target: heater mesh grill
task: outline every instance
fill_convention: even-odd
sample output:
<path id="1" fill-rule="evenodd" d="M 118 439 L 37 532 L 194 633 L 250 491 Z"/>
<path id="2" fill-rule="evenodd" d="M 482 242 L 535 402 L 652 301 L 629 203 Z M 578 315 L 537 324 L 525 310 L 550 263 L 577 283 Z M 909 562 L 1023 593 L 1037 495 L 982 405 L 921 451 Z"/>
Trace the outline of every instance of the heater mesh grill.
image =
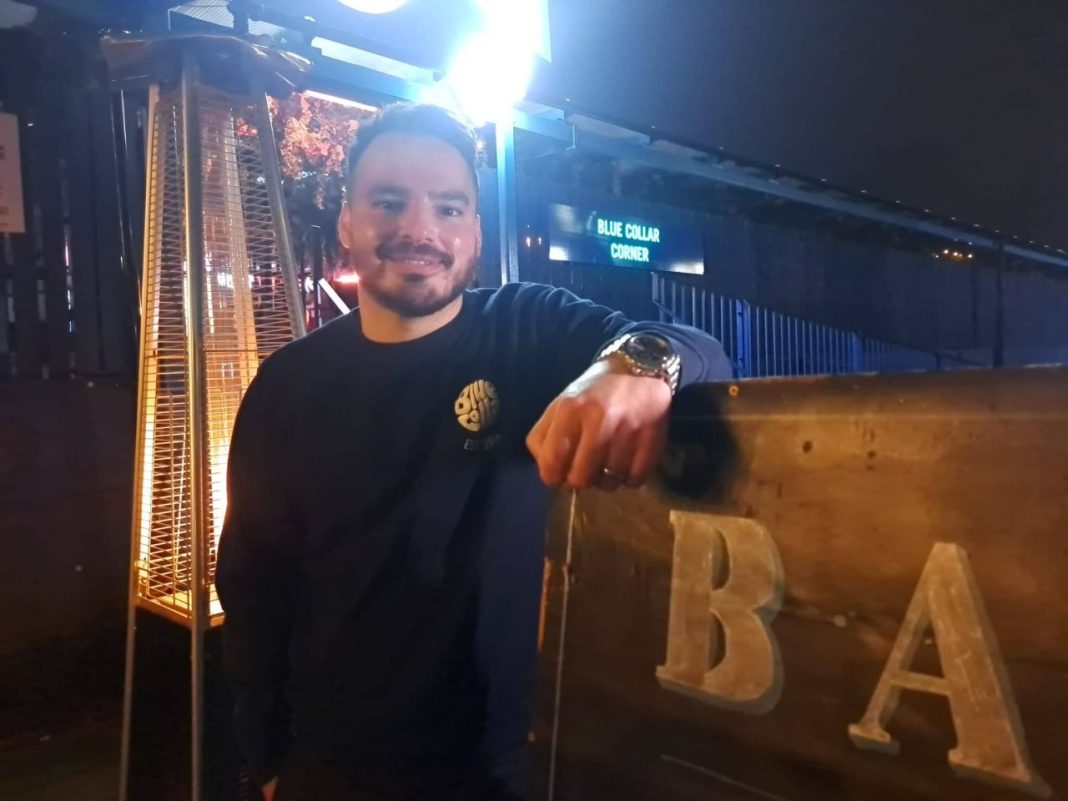
<path id="1" fill-rule="evenodd" d="M 203 315 L 200 339 L 204 362 L 203 387 L 190 387 L 186 324 L 185 185 L 180 92 L 161 91 L 155 104 L 147 173 L 146 252 L 141 368 L 141 437 L 137 567 L 139 603 L 182 623 L 191 621 L 192 538 L 198 527 L 204 534 L 212 622 L 221 619 L 213 582 L 217 543 L 226 508 L 225 471 L 232 425 L 240 402 L 262 359 L 295 337 L 285 286 L 291 275 L 279 259 L 275 218 L 264 172 L 255 101 L 246 102 L 202 88 L 198 90 L 202 186 L 189 188 L 202 194 L 204 255 L 201 278 Z M 190 392 L 203 392 L 203 431 L 207 472 L 202 526 L 194 526 L 191 511 L 193 484 L 190 459 Z"/>

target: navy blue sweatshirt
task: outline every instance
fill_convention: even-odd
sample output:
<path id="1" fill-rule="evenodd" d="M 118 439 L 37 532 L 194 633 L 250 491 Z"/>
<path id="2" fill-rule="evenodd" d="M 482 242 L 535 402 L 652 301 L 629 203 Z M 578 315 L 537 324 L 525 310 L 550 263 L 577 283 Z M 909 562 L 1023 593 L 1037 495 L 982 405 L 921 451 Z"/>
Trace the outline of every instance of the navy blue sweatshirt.
<path id="1" fill-rule="evenodd" d="M 730 378 L 731 367 L 717 341 L 695 329 L 632 321 L 559 288 L 510 283 L 499 290 L 469 290 L 455 320 L 424 338 L 397 344 L 374 343 L 363 337 L 357 310 L 281 349 L 265 361 L 242 402 L 230 446 L 228 511 L 219 547 L 216 582 L 225 613 L 224 656 L 236 701 L 237 738 L 257 782 L 270 780 L 294 742 L 365 772 L 471 772 L 524 746 L 527 736 L 543 566 L 544 530 L 550 493 L 540 482 L 524 438 L 553 398 L 586 369 L 602 346 L 626 331 L 653 330 L 671 340 L 682 358 L 682 384 Z"/>

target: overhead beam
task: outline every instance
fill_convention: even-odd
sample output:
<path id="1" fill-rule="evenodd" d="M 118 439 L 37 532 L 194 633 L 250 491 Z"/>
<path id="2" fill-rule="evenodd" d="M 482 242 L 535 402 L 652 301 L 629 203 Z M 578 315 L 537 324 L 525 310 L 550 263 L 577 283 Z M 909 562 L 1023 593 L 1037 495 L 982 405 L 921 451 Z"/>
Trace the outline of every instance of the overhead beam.
<path id="1" fill-rule="evenodd" d="M 518 111 L 514 114 L 516 127 L 565 142 L 576 147 L 609 155 L 620 159 L 666 171 L 691 175 L 847 215 L 990 249 L 996 249 L 1004 244 L 1002 240 L 985 232 L 918 217 L 907 212 L 883 208 L 874 203 L 833 196 L 821 190 L 786 184 L 736 167 L 707 162 L 700 162 L 659 151 L 652 147 L 584 131 L 563 120 L 554 120 Z M 1004 249 L 1007 254 L 1068 269 L 1068 256 L 1005 243 Z"/>
<path id="2" fill-rule="evenodd" d="M 561 115 L 514 110 L 514 127 L 562 142 L 571 147 L 582 148 L 665 171 L 689 175 L 826 210 L 992 250 L 1002 248 L 1006 254 L 1061 268 L 1068 268 L 1068 255 L 1061 251 L 1016 245 L 977 227 L 959 226 L 885 207 L 876 202 L 832 195 L 820 187 L 789 184 L 746 168 L 693 159 L 657 150 L 645 135 L 635 132 L 634 137 L 610 137 L 582 130 Z M 308 88 L 317 88 L 337 94 L 349 89 L 357 89 L 383 99 L 421 100 L 423 85 L 374 70 L 325 57 L 314 51 L 305 55 L 314 57 L 315 67 L 309 78 Z M 184 28 L 220 30 L 217 26 L 184 17 Z M 65 8 L 77 5 L 76 0 L 43 0 L 39 4 Z"/>

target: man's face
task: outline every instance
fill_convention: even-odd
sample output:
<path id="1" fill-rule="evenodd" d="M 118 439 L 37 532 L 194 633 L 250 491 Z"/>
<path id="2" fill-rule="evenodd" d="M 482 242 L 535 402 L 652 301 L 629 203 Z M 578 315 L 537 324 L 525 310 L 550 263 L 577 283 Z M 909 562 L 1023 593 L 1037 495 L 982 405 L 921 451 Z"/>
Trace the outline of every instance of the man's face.
<path id="1" fill-rule="evenodd" d="M 476 191 L 470 170 L 460 154 L 451 145 L 430 136 L 391 132 L 376 137 L 358 161 L 339 223 L 339 239 L 348 250 L 360 279 L 360 294 L 368 293 L 375 302 L 403 317 L 423 317 L 439 311 L 455 300 L 472 281 L 481 247 L 480 221 L 476 207 Z"/>

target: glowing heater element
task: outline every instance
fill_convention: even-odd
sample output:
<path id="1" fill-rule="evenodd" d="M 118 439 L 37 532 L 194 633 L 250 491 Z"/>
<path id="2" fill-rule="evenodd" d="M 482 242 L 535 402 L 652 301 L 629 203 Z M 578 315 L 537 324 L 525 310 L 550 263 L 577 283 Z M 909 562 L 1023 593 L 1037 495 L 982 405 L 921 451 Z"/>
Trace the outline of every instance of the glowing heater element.
<path id="1" fill-rule="evenodd" d="M 139 432 L 136 461 L 134 581 L 137 605 L 193 628 L 198 595 L 206 595 L 207 626 L 221 622 L 221 609 L 213 586 L 216 549 L 226 510 L 226 471 L 230 437 L 239 404 L 262 359 L 304 331 L 288 242 L 281 247 L 282 208 L 273 191 L 279 182 L 265 99 L 237 98 L 206 86 L 154 86 L 151 93 L 140 369 Z M 191 223 L 199 255 L 189 258 Z M 183 130 L 186 118 L 198 121 L 196 131 Z M 198 582 L 192 567 L 197 553 L 201 553 Z M 191 209 L 200 219 L 185 219 Z"/>
<path id="2" fill-rule="evenodd" d="M 190 801 L 200 801 L 205 790 L 203 749 L 207 629 L 223 619 L 214 584 L 217 545 L 226 511 L 226 470 L 230 437 L 238 407 L 263 358 L 303 333 L 303 317 L 285 212 L 279 168 L 266 92 L 285 97 L 311 65 L 306 59 L 228 36 L 105 36 L 101 43 L 115 83 L 135 87 L 150 81 L 146 139 L 146 176 L 137 419 L 134 461 L 132 540 L 118 801 L 128 801 L 138 609 L 162 615 L 190 632 Z"/>

